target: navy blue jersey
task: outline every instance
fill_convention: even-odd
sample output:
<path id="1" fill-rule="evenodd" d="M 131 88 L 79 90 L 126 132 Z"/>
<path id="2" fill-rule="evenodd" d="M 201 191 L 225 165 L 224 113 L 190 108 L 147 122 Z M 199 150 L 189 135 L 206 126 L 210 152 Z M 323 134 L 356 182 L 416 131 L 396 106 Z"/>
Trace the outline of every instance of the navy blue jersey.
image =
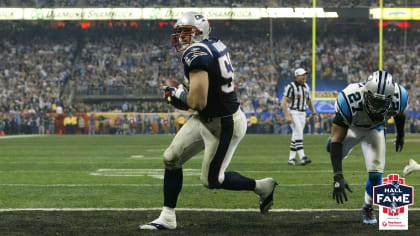
<path id="1" fill-rule="evenodd" d="M 184 66 L 184 74 L 189 82 L 189 72 L 195 69 L 204 70 L 208 72 L 209 82 L 209 87 L 206 107 L 202 111 L 198 111 L 200 115 L 207 118 L 228 116 L 234 113 L 239 108 L 239 103 L 235 92 L 234 91 L 234 85 L 233 81 L 234 77 L 234 71 L 229 56 L 227 48 L 221 41 L 216 38 L 210 38 L 197 43 L 192 44 L 183 54 L 182 59 Z"/>

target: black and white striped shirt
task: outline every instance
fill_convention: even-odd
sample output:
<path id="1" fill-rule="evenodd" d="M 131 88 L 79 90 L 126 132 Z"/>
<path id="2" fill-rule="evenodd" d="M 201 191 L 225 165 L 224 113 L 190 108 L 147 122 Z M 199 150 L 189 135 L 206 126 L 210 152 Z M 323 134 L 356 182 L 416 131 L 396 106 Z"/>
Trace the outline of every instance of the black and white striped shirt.
<path id="1" fill-rule="evenodd" d="M 307 106 L 307 102 L 310 98 L 311 100 L 310 90 L 308 84 L 301 85 L 295 81 L 289 83 L 285 88 L 283 96 L 284 96 L 289 98 L 289 109 L 293 110 L 304 111 L 306 110 Z"/>

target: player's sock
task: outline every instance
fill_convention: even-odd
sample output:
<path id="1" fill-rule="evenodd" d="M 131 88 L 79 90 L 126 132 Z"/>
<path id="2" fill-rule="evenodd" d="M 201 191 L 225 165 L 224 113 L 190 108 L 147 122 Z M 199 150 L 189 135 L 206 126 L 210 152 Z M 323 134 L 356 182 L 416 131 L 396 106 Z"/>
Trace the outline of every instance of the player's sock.
<path id="1" fill-rule="evenodd" d="M 175 219 L 175 208 L 172 208 L 164 206 L 162 209 L 161 213 L 159 217 L 159 218 L 174 219 Z"/>
<path id="2" fill-rule="evenodd" d="M 302 160 L 303 157 L 305 157 L 304 151 L 303 147 L 302 149 L 298 150 L 297 151 L 298 154 L 301 160 Z"/>
<path id="3" fill-rule="evenodd" d="M 256 181 L 254 179 L 248 178 L 236 172 L 235 172 L 229 171 L 231 172 L 225 172 L 225 177 L 223 182 L 220 187 L 223 189 L 232 190 L 254 190 L 256 185 Z"/>
<path id="4" fill-rule="evenodd" d="M 370 205 L 374 204 L 373 203 L 373 197 L 372 199 L 373 193 L 373 186 L 374 186 L 382 184 L 382 173 L 373 172 L 369 172 L 369 178 L 366 184 L 365 189 L 365 204 Z"/>
<path id="5" fill-rule="evenodd" d="M 274 180 L 271 178 L 263 178 L 265 179 L 256 180 L 255 179 L 256 183 L 255 187 L 254 192 L 259 195 L 265 197 L 270 194 L 273 189 L 273 184 L 276 184 Z"/>
<path id="6" fill-rule="evenodd" d="M 178 169 L 172 170 L 165 169 L 164 182 L 164 206 L 171 208 L 175 208 L 176 206 L 178 196 L 182 188 L 183 176 L 182 168 Z"/>
<path id="7" fill-rule="evenodd" d="M 176 221 L 175 208 L 166 207 L 164 206 L 159 217 L 153 221 L 149 223 L 140 225 L 139 228 L 143 230 L 152 230 L 171 229 L 176 229 L 177 225 Z"/>
<path id="8" fill-rule="evenodd" d="M 367 191 L 365 191 L 364 200 L 365 205 L 371 205 L 373 204 L 373 200 L 372 196 L 367 193 Z"/>
<path id="9" fill-rule="evenodd" d="M 302 160 L 302 159 L 305 155 L 304 156 L 303 145 L 303 140 L 295 140 L 295 147 L 298 154 L 301 160 Z"/>
<path id="10" fill-rule="evenodd" d="M 290 145 L 290 149 L 289 160 L 295 159 L 296 154 L 296 150 L 295 141 L 292 140 Z"/>
<path id="11" fill-rule="evenodd" d="M 158 220 L 162 221 L 166 223 L 173 224 L 174 222 L 176 226 L 176 219 L 175 208 L 172 208 L 164 206 L 162 209 L 161 213 L 158 219 Z"/>

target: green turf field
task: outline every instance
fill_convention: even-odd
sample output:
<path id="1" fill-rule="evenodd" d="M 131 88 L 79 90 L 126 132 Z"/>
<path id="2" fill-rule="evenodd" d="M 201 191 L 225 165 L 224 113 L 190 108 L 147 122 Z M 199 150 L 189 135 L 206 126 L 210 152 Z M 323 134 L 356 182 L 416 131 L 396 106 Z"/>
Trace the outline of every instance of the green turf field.
<path id="1" fill-rule="evenodd" d="M 162 206 L 163 199 L 162 192 L 163 163 L 161 155 L 174 136 L 46 136 L 20 138 L 0 139 L 0 209 L 43 208 L 157 208 Z M 361 208 L 363 202 L 364 188 L 367 176 L 363 157 L 359 146 L 355 148 L 349 158 L 343 162 L 344 174 L 354 192 L 349 195 L 349 201 L 342 205 L 337 205 L 332 199 L 332 175 L 329 155 L 325 150 L 326 136 L 317 135 L 305 136 L 305 153 L 314 161 L 308 166 L 287 166 L 290 136 L 277 135 L 247 135 L 240 145 L 228 169 L 237 171 L 249 177 L 255 178 L 274 177 L 279 184 L 275 194 L 274 209 L 326 209 L 343 208 L 354 209 Z M 202 158 L 202 153 L 184 165 L 184 184 L 177 207 L 181 208 L 258 209 L 258 198 L 253 192 L 235 192 L 220 190 L 209 190 L 201 186 L 199 178 Z M 393 137 L 389 134 L 387 146 L 387 162 L 385 175 L 393 173 L 401 174 L 403 168 L 410 158 L 420 161 L 420 136 L 407 136 L 403 152 L 397 154 L 391 141 Z M 14 213 L 1 212 L 0 233 L 10 230 L 8 222 L 17 217 Z M 420 172 L 408 176 L 406 183 L 416 188 L 420 186 Z M 139 215 L 138 221 L 151 220 L 158 215 L 158 211 L 149 210 Z M 355 222 L 361 221 L 360 215 L 353 217 Z M 420 201 L 420 196 L 415 194 L 415 203 Z M 37 211 L 26 214 L 37 215 Z M 250 215 L 257 215 L 251 211 Z M 181 225 L 182 220 L 178 217 Z"/>

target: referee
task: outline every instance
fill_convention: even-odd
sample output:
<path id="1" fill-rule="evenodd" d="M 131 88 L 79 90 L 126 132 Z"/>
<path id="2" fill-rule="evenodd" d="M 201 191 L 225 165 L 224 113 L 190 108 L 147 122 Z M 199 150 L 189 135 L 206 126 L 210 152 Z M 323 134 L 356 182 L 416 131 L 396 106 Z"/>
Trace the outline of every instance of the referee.
<path id="1" fill-rule="evenodd" d="M 306 109 L 308 105 L 316 122 L 317 118 L 313 104 L 311 98 L 309 86 L 305 83 L 306 79 L 307 72 L 302 68 L 297 68 L 294 73 L 296 80 L 288 84 L 285 88 L 283 96 L 282 105 L 283 110 L 285 115 L 286 122 L 291 124 L 292 131 L 292 135 L 290 147 L 290 152 L 288 164 L 291 165 L 299 165 L 295 158 L 297 152 L 301 160 L 300 165 L 305 165 L 311 163 L 311 160 L 305 156 L 304 152 L 303 143 L 303 133 L 305 125 L 306 119 Z"/>

